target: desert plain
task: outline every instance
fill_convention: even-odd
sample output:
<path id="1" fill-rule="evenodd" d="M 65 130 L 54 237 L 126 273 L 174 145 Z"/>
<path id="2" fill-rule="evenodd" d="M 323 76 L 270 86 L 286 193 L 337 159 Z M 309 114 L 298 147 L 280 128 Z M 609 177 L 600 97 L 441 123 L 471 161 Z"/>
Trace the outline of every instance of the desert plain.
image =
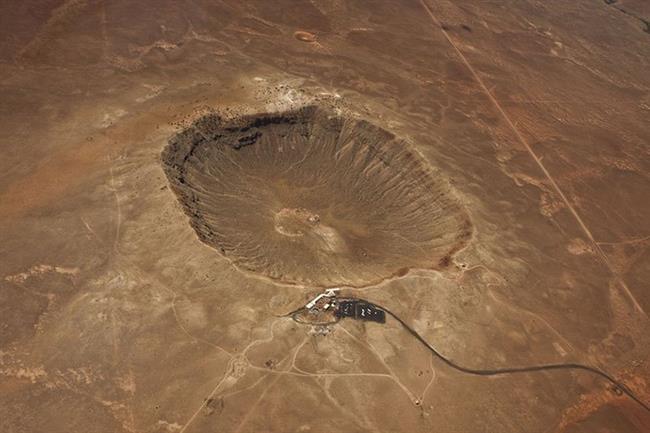
<path id="1" fill-rule="evenodd" d="M 650 3 L 641 0 L 457 1 L 439 0 L 64 1 L 31 1 L 0 4 L 0 431 L 8 433 L 411 432 L 641 433 L 650 431 L 650 132 Z M 550 364 L 580 364 L 606 372 L 637 397 L 638 402 L 601 376 L 575 368 L 481 377 L 460 371 L 436 356 L 392 315 L 383 324 L 346 318 L 330 324 L 303 323 L 288 316 L 325 289 L 339 287 L 341 296 L 365 299 L 390 310 L 447 359 L 474 371 Z"/>

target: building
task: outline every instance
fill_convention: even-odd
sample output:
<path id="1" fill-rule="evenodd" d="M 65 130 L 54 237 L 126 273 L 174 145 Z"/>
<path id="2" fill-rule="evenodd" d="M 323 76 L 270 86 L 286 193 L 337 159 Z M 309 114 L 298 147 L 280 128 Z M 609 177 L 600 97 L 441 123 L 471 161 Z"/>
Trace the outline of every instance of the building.
<path id="1" fill-rule="evenodd" d="M 341 289 L 337 288 L 331 288 L 333 289 L 328 289 L 324 292 L 318 295 L 305 305 L 306 309 L 310 310 L 316 306 L 322 298 L 334 298 L 336 297 L 336 293 Z M 329 302 L 325 305 L 329 306 Z"/>

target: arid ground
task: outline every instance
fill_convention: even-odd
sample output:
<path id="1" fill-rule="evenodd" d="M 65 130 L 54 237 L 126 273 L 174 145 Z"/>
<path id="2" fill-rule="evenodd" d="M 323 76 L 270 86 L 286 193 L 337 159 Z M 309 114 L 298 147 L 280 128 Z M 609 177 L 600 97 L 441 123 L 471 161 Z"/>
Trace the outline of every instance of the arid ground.
<path id="1" fill-rule="evenodd" d="M 454 1 L 444 0 L 50 1 L 1 2 L 0 8 L 0 433 L 152 433 L 337 432 L 642 433 L 650 429 L 650 349 L 650 3 L 644 0 Z M 323 290 L 336 285 L 343 296 L 363 298 L 392 311 L 385 324 L 346 319 L 327 325 L 309 325 L 287 316 Z M 435 356 L 408 328 L 447 358 L 472 371 L 554 364 L 581 364 L 608 373 L 639 399 L 639 403 L 600 376 L 575 368 L 480 377 L 462 372 Z"/>

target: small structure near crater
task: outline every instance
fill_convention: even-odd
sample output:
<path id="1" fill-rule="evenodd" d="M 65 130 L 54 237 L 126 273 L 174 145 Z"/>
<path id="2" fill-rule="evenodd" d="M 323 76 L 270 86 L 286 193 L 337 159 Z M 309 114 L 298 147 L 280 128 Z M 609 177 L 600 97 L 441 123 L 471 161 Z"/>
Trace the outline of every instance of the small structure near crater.
<path id="1" fill-rule="evenodd" d="M 344 318 L 351 318 L 356 320 L 369 321 L 384 324 L 386 319 L 386 314 L 384 310 L 377 306 L 364 300 L 352 298 L 337 299 L 337 294 L 340 288 L 331 288 L 317 295 L 302 308 L 293 314 L 293 318 L 300 323 L 308 323 L 314 325 L 327 325 L 335 323 Z"/>
<path id="2" fill-rule="evenodd" d="M 337 288 L 331 288 L 333 289 L 328 289 L 324 292 L 320 294 L 313 299 L 305 305 L 306 309 L 310 310 L 316 306 L 322 298 L 327 298 L 325 304 L 321 307 L 325 310 L 329 309 L 331 305 L 335 302 L 335 299 L 331 299 L 336 297 L 336 293 L 341 289 Z"/>

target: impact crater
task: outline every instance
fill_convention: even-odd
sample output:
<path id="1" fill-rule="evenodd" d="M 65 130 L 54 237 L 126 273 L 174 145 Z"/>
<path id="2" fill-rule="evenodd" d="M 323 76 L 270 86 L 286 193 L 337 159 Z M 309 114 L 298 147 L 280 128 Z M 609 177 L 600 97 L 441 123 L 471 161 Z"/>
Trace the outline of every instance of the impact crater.
<path id="1" fill-rule="evenodd" d="M 338 115 L 320 107 L 311 106 L 288 112 L 252 115 L 226 121 L 216 115 L 205 116 L 171 139 L 162 155 L 164 169 L 171 185 L 200 240 L 224 254 L 238 267 L 284 282 L 328 287 L 342 285 L 361 287 L 375 283 L 413 268 L 441 269 L 448 265 L 453 254 L 466 245 L 471 236 L 472 228 L 468 214 L 455 197 L 447 181 L 406 143 L 389 132 L 366 121 Z"/>

